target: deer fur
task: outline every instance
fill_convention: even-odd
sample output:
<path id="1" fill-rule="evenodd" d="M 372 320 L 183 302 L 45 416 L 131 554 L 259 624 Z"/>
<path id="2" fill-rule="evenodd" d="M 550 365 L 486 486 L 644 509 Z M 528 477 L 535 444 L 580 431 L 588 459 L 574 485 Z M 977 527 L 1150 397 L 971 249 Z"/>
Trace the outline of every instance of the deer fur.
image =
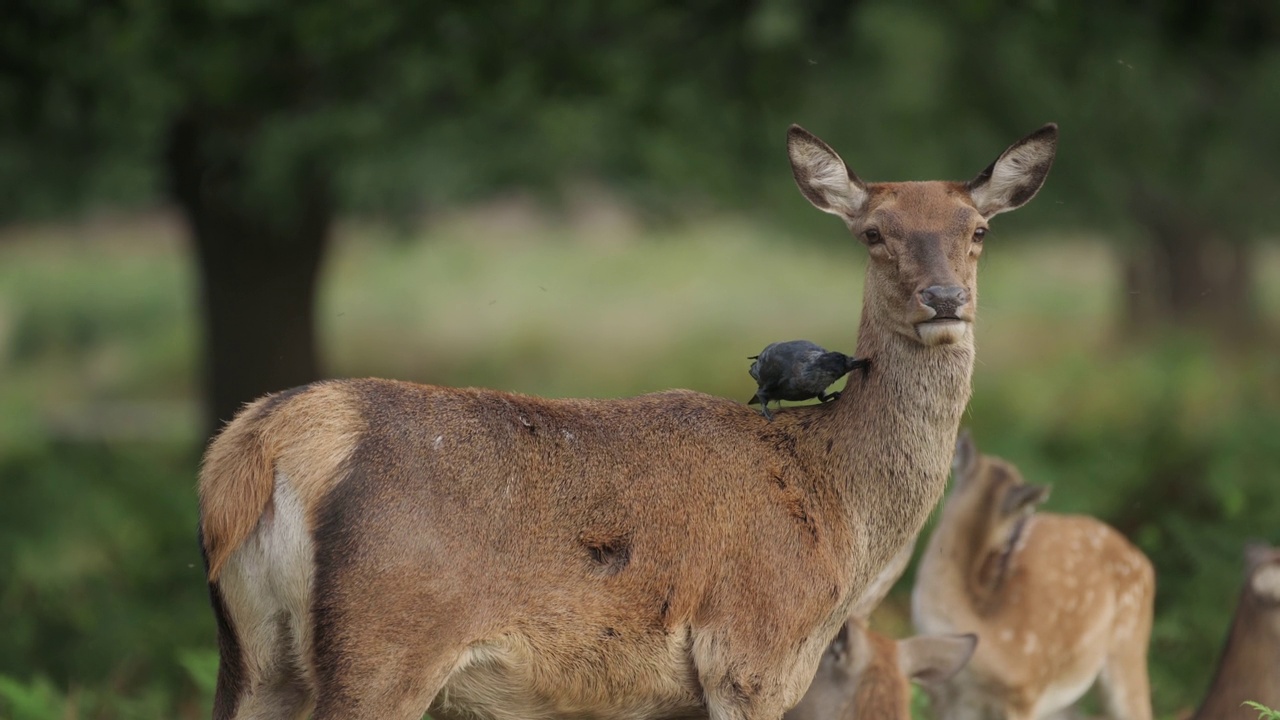
<path id="1" fill-rule="evenodd" d="M 992 166 L 1017 180 L 990 189 L 991 167 L 972 182 L 862 183 L 827 145 L 796 126 L 787 141 L 800 190 L 866 240 L 868 227 L 880 228 L 868 268 L 857 351 L 872 362 L 870 373 L 855 373 L 839 401 L 784 410 L 770 423 L 740 402 L 682 390 L 616 400 L 552 400 L 482 389 L 456 389 L 373 379 L 324 382 L 261 399 L 249 406 L 211 443 L 200 474 L 201 533 L 222 655 L 213 715 L 217 719 L 270 717 L 367 718 L 416 720 L 428 709 L 439 718 L 695 718 L 776 720 L 804 694 L 827 644 L 886 564 L 915 537 L 945 485 L 952 443 L 970 394 L 977 261 L 988 218 L 1029 201 L 1046 177 L 1056 146 L 1056 126 L 1046 126 L 1008 149 Z M 941 322 L 918 295 L 923 287 L 960 285 L 971 300 Z"/>
<path id="2" fill-rule="evenodd" d="M 1227 640 L 1208 693 L 1194 716 L 1194 720 L 1253 720 L 1258 717 L 1258 712 L 1242 704 L 1246 701 L 1257 702 L 1272 708 L 1280 708 L 1280 548 L 1256 544 L 1246 547 L 1246 581 L 1240 594 Z"/>
<path id="3" fill-rule="evenodd" d="M 850 619 L 823 654 L 815 678 L 800 703 L 784 715 L 784 720 L 853 720 L 863 718 L 881 720 L 911 720 L 911 681 L 927 685 L 941 682 L 954 675 L 971 657 L 977 642 L 976 635 L 918 636 L 897 641 L 869 629 L 863 620 Z"/>
<path id="4" fill-rule="evenodd" d="M 1155 585 L 1153 568 L 1144 554 L 1113 529 L 1093 518 L 1032 512 L 1048 497 L 1048 487 L 1026 484 L 1015 467 L 1000 458 L 980 454 L 966 431 L 957 441 L 954 485 L 920 563 L 913 593 L 913 621 L 919 633 L 974 632 L 981 640 L 971 662 L 952 679 L 929 691 L 939 717 L 946 719 L 996 716 L 1022 719 L 1045 718 L 1072 705 L 1098 680 L 1110 718 L 1148 720 L 1151 714 L 1146 658 L 1152 620 Z"/>

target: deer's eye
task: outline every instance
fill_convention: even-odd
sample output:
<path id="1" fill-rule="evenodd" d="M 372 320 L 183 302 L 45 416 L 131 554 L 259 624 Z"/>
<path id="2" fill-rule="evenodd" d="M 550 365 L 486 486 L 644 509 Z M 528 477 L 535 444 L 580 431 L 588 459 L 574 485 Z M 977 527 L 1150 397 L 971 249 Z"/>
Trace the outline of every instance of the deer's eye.
<path id="1" fill-rule="evenodd" d="M 871 245 L 880 244 L 884 242 L 883 238 L 879 230 L 874 228 L 870 228 L 864 231 L 863 235 L 867 243 Z"/>
<path id="2" fill-rule="evenodd" d="M 973 238 L 973 242 L 978 243 L 982 243 L 984 239 L 988 232 L 986 228 L 978 227 L 974 232 Z"/>

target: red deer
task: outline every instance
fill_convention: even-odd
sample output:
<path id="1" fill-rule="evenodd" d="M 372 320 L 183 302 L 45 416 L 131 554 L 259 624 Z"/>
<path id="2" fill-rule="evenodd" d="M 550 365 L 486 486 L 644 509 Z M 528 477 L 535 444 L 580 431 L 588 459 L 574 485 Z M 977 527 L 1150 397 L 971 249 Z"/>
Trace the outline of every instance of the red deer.
<path id="1" fill-rule="evenodd" d="M 1109 717 L 1137 720 L 1152 718 L 1146 660 L 1152 622 L 1155 581 L 1150 561 L 1118 532 L 1091 517 L 1034 513 L 1034 507 L 1048 498 L 1048 487 L 1026 484 L 1014 466 L 998 458 L 980 454 L 966 431 L 957 441 L 954 485 L 921 560 L 913 593 L 913 620 L 919 633 L 975 632 L 981 640 L 973 658 L 958 675 L 929 692 L 940 718 L 967 718 L 988 715 L 1019 719 L 1044 718 L 1072 705 L 1098 680 Z"/>
<path id="2" fill-rule="evenodd" d="M 1231 628 L 1215 676 L 1205 699 L 1195 715 L 1193 720 L 1256 720 L 1257 712 L 1242 704 L 1246 701 L 1257 702 L 1272 708 L 1280 708 L 1280 549 L 1258 544 L 1246 548 L 1246 582 L 1240 594 Z"/>
<path id="3" fill-rule="evenodd" d="M 802 697 L 828 642 L 890 559 L 915 537 L 945 487 L 953 441 L 971 392 L 977 264 L 990 218 L 1032 200 L 1050 170 L 1058 131 L 1051 124 L 1012 145 L 971 182 L 863 183 L 827 144 L 795 125 L 787 137 L 793 173 L 802 193 L 817 207 L 840 217 L 870 253 L 857 350 L 872 366 L 853 375 L 839 401 L 779 411 L 771 423 L 738 401 L 680 390 L 615 400 L 545 399 L 482 389 L 457 389 L 372 379 L 323 382 L 269 396 L 247 406 L 217 437 L 206 452 L 199 483 L 202 540 L 222 656 L 213 712 L 216 718 L 298 717 L 313 708 L 317 718 L 418 719 L 429 707 L 434 718 L 634 718 L 708 716 L 715 720 L 776 720 Z"/>
<path id="4" fill-rule="evenodd" d="M 871 630 L 860 620 L 850 619 L 823 654 L 815 678 L 800 703 L 784 715 L 784 720 L 911 720 L 911 680 L 928 686 L 943 681 L 957 673 L 973 654 L 977 639 L 975 635 L 920 636 L 896 641 Z"/>

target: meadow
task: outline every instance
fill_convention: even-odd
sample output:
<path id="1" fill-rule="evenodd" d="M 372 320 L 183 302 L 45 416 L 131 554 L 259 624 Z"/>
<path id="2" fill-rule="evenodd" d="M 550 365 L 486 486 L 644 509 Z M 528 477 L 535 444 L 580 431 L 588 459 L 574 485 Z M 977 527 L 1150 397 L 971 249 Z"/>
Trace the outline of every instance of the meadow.
<path id="1" fill-rule="evenodd" d="M 216 656 L 195 534 L 194 480 L 202 443 L 196 274 L 179 226 L 166 214 L 9 229 L 0 234 L 0 628 L 0 719 L 206 717 Z M 618 218 L 574 224 L 499 206 L 448 217 L 413 232 L 354 224 L 341 227 L 324 274 L 318 317 L 328 376 L 379 375 L 448 385 L 476 385 L 538 395 L 614 397 L 680 386 L 746 401 L 754 390 L 745 359 L 772 341 L 806 337 L 833 349 L 853 350 L 860 307 L 863 252 L 833 221 L 823 234 L 803 235 L 729 219 L 650 229 Z M 1156 714 L 1170 718 L 1195 705 L 1209 681 L 1241 579 L 1243 544 L 1252 537 L 1280 543 L 1280 250 L 1262 247 L 1257 273 L 1263 322 L 1247 347 L 1221 348 L 1190 332 L 1136 336 L 1122 329 L 1117 245 L 1108 238 L 996 234 L 988 241 L 982 264 L 975 393 L 966 422 L 983 450 L 1014 461 L 1030 481 L 1055 486 L 1047 511 L 1092 513 L 1112 523 L 1150 555 L 1158 572 L 1157 616 L 1150 654 Z M 896 635 L 906 632 L 910 571 L 876 621 Z"/>

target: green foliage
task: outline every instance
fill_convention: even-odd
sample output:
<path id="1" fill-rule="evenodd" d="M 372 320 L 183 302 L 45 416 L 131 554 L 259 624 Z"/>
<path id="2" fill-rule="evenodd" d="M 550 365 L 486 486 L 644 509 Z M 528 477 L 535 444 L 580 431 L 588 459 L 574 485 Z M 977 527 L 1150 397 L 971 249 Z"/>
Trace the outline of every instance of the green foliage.
<path id="1" fill-rule="evenodd" d="M 195 537 L 196 393 L 191 307 L 182 287 L 188 271 L 175 242 L 161 242 L 136 228 L 91 251 L 54 235 L 0 249 L 0 473 L 6 487 L 0 518 L 0 670 L 5 678 L 0 717 L 78 712 L 87 717 L 200 717 L 214 679 L 213 630 Z M 1246 539 L 1274 537 L 1280 497 L 1263 468 L 1280 466 L 1280 360 L 1264 351 L 1223 354 L 1188 336 L 1133 348 L 1113 336 L 1113 259 L 1104 245 L 1015 238 L 1002 232 L 984 257 L 975 394 L 967 420 L 981 448 L 1016 462 L 1030 481 L 1055 485 L 1048 510 L 1096 514 L 1114 524 L 1153 558 L 1159 577 L 1151 672 L 1155 705 L 1162 717 L 1197 704 L 1212 673 L 1242 576 L 1241 550 Z M 373 374 L 455 385 L 475 384 L 538 394 L 614 396 L 682 386 L 744 400 L 752 388 L 745 358 L 773 340 L 802 336 L 845 350 L 856 336 L 861 252 L 769 237 L 766 230 L 739 223 L 719 223 L 643 236 L 612 246 L 554 228 L 495 234 L 487 224 L 444 226 L 427 241 L 390 243 L 362 234 L 342 238 L 320 304 L 325 352 L 337 375 Z M 1263 283 L 1280 283 L 1280 257 L 1272 253 L 1258 265 Z M 1280 306 L 1272 301 L 1265 316 L 1273 328 Z"/>
<path id="2" fill-rule="evenodd" d="M 1242 704 L 1259 712 L 1259 720 L 1280 720 L 1280 711 L 1268 707 L 1257 702 L 1247 701 Z"/>
<path id="3" fill-rule="evenodd" d="M 112 4 L 70 0 L 56 4 L 32 2 L 6 20 L 5 70 L 0 72 L 0 185 L 0 219 L 98 203 L 145 202 L 163 193 L 165 148 L 176 121 L 195 118 L 216 137 L 210 166 L 246 174 L 245 197 L 277 212 L 298 167 L 319 167 L 338 179 L 342 204 L 367 212 L 405 214 L 516 188 L 565 194 L 585 179 L 600 178 L 651 208 L 725 206 L 787 213 L 814 222 L 775 178 L 785 124 L 799 120 L 842 148 L 862 177 L 973 176 L 1011 139 L 1051 119 L 1062 123 L 1064 149 L 1050 188 L 1058 205 L 1014 223 L 1056 221 L 1087 227 L 1123 228 L 1147 196 L 1211 219 L 1233 237 L 1275 227 L 1264 199 L 1275 194 L 1280 142 L 1267 124 L 1280 106 L 1279 14 L 1271 4 L 1112 3 L 1098 8 L 1055 2 L 785 2 L 665 4 L 649 0 L 508 3 L 501 14 L 470 2 L 358 4 L 329 0 L 299 6 L 214 0 Z"/>

